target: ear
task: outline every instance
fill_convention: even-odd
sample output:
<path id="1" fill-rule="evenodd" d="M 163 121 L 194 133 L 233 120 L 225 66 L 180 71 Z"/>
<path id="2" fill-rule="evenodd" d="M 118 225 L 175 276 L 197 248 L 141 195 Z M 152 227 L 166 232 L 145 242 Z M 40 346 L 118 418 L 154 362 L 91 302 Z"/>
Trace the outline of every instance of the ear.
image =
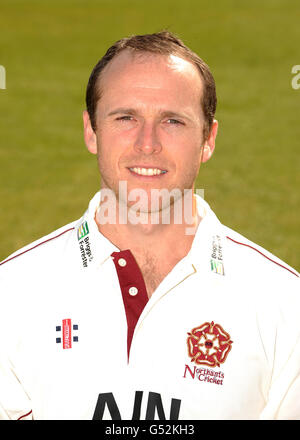
<path id="1" fill-rule="evenodd" d="M 218 121 L 214 120 L 208 137 L 205 142 L 203 147 L 202 156 L 201 162 L 205 163 L 206 162 L 210 159 L 214 151 L 215 147 L 215 142 L 218 130 Z"/>
<path id="2" fill-rule="evenodd" d="M 85 109 L 83 113 L 84 134 L 84 138 L 86 146 L 89 152 L 93 154 L 97 154 L 97 143 L 96 134 L 92 128 L 90 118 L 88 113 Z"/>

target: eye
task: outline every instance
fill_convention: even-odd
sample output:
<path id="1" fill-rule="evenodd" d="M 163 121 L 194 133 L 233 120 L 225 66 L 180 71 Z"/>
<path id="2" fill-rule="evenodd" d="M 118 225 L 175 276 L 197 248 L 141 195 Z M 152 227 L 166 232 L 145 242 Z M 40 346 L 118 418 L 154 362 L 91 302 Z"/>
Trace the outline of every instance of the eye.
<path id="1" fill-rule="evenodd" d="M 171 118 L 166 121 L 171 125 L 184 125 L 183 122 L 180 121 L 176 119 Z"/>
<path id="2" fill-rule="evenodd" d="M 116 120 L 125 121 L 129 121 L 133 119 L 133 117 L 129 115 L 125 115 L 127 116 L 121 116 L 117 118 L 116 119 Z"/>

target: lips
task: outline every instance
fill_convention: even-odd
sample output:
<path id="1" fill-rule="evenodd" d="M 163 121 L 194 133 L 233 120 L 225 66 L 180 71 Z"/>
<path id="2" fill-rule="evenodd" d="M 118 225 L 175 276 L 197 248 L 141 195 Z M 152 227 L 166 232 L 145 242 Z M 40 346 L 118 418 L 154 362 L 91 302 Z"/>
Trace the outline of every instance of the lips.
<path id="1" fill-rule="evenodd" d="M 141 176 L 158 176 L 162 174 L 164 174 L 168 171 L 155 167 L 130 167 L 129 169 L 131 172 Z"/>

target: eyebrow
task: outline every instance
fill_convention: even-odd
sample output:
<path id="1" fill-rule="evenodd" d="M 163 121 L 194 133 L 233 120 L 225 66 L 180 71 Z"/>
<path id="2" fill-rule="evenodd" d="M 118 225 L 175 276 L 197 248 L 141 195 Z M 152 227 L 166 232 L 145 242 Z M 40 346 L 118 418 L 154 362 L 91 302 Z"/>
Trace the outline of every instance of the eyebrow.
<path id="1" fill-rule="evenodd" d="M 131 114 L 133 115 L 137 113 L 136 110 L 129 108 L 118 108 L 114 110 L 107 114 L 109 115 L 106 116 L 111 116 L 113 115 L 122 113 Z"/>
<path id="2" fill-rule="evenodd" d="M 138 114 L 137 110 L 136 110 L 132 108 L 127 108 L 121 107 L 109 112 L 107 116 L 111 116 L 117 114 L 122 114 L 120 113 L 131 115 L 136 115 Z M 190 120 L 192 119 L 188 116 L 182 113 L 177 113 L 173 111 L 169 110 L 159 111 L 161 117 L 165 118 L 166 117 L 172 118 L 170 117 L 182 118 Z"/>

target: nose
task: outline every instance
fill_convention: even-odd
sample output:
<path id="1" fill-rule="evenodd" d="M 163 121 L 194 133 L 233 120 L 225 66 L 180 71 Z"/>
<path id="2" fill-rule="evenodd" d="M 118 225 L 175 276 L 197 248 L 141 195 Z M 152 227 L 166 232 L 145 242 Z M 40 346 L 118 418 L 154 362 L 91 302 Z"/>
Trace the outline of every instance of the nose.
<path id="1" fill-rule="evenodd" d="M 161 144 L 158 137 L 157 132 L 157 128 L 154 122 L 144 122 L 141 126 L 138 133 L 134 144 L 134 148 L 137 152 L 147 154 L 145 155 L 150 155 L 155 153 L 159 153 L 161 150 Z"/>

